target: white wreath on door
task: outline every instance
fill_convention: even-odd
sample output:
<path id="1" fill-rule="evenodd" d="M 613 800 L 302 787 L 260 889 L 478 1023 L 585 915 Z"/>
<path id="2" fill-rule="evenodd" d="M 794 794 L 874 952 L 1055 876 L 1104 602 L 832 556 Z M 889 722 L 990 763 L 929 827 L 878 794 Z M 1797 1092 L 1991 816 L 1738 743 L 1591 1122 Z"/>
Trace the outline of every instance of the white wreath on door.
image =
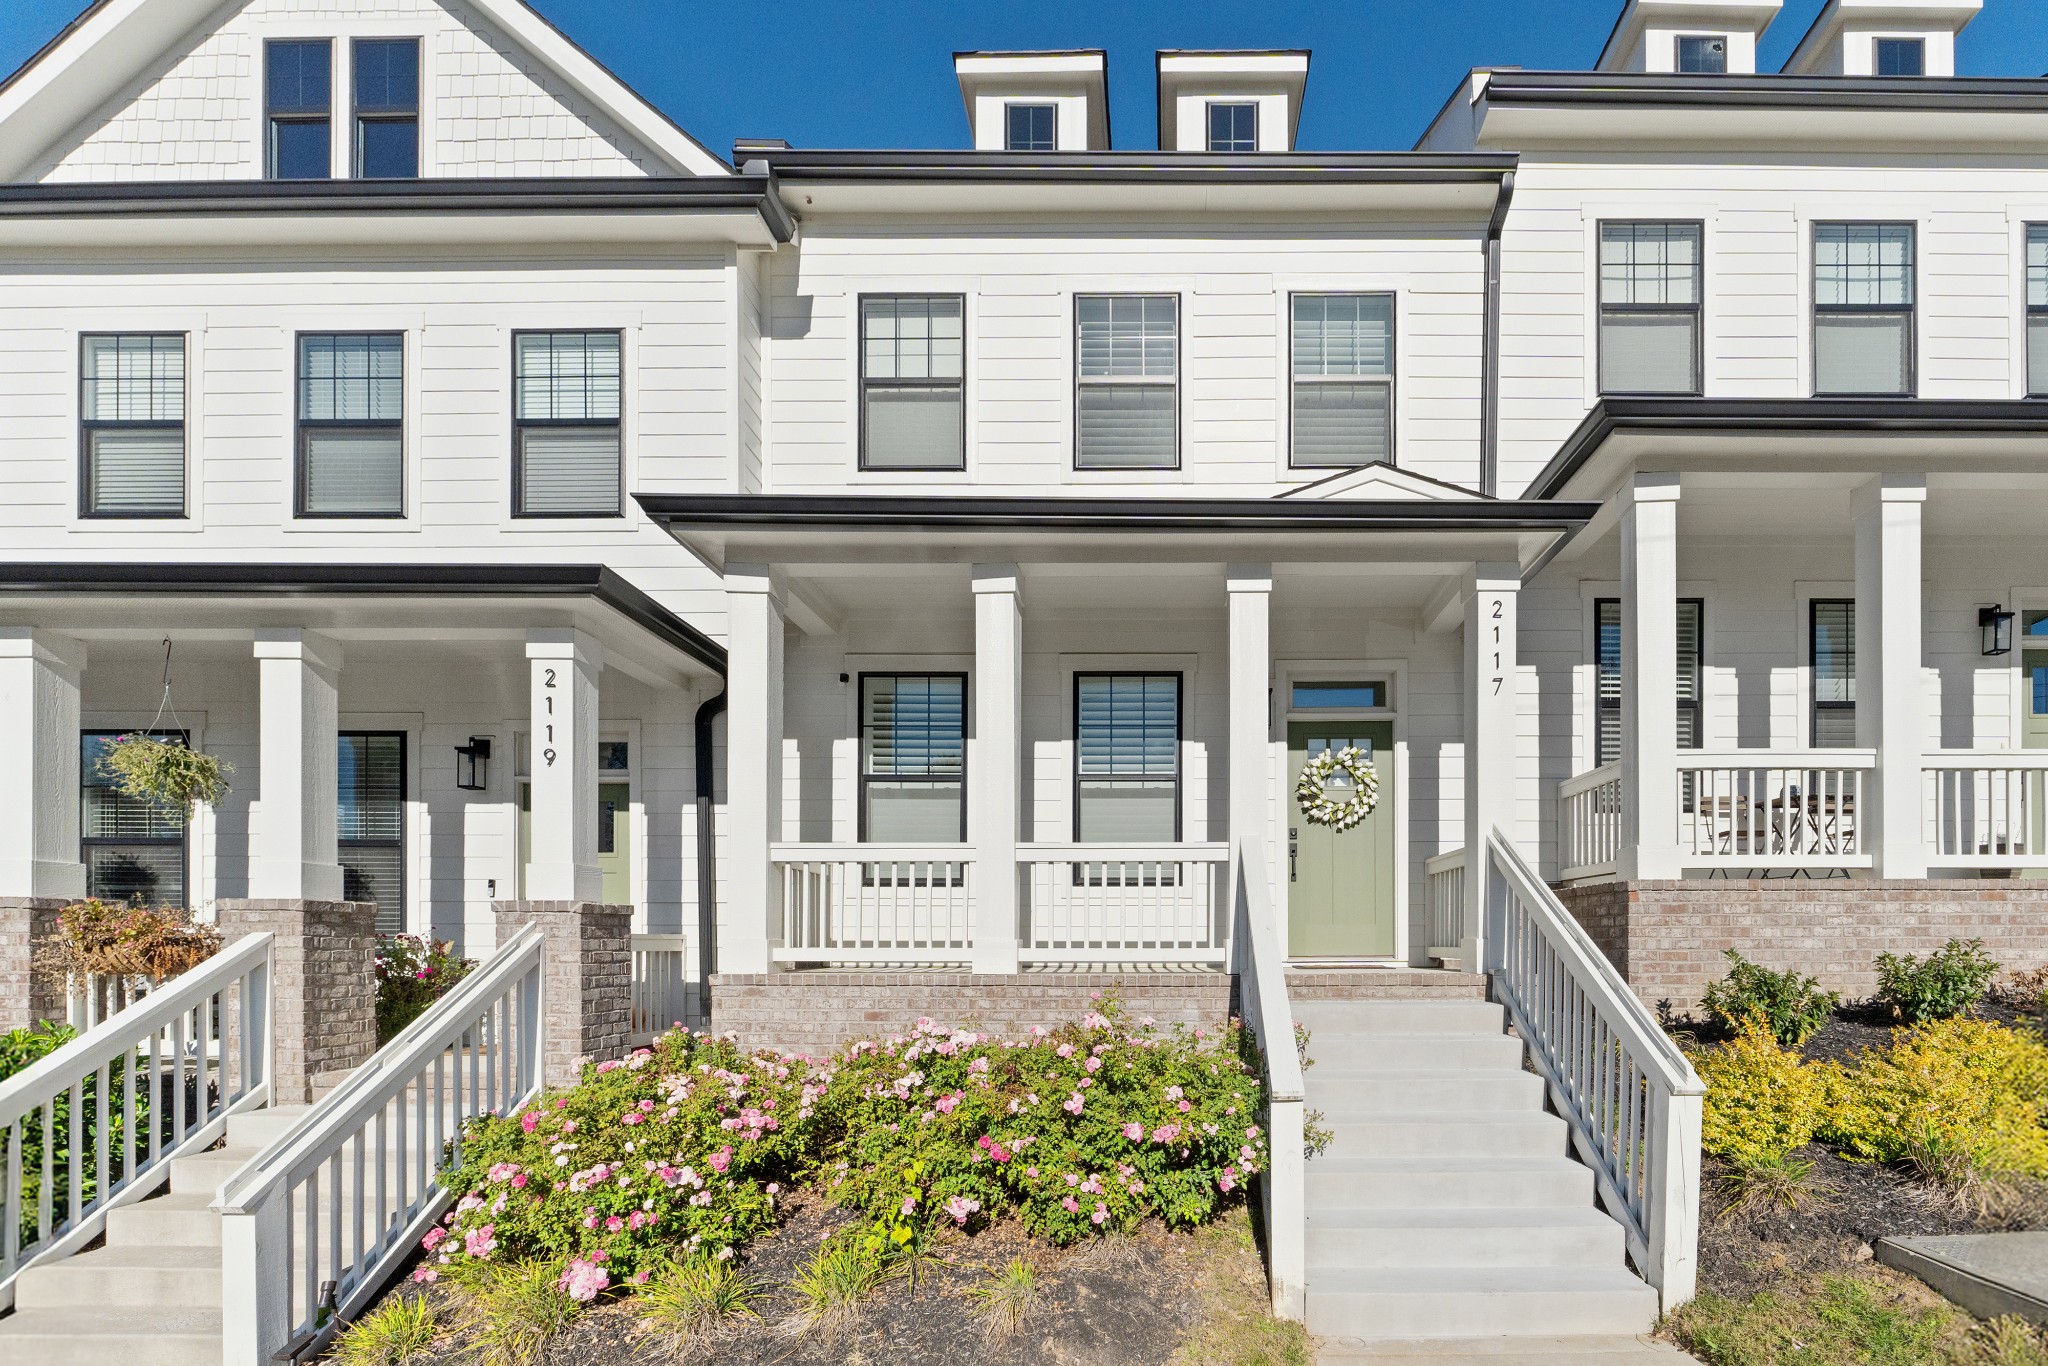
<path id="1" fill-rule="evenodd" d="M 1340 833 L 1361 823 L 1377 807 L 1379 786 L 1373 760 L 1358 747 L 1348 745 L 1340 749 L 1327 750 L 1305 763 L 1296 786 L 1295 799 L 1302 816 L 1309 824 L 1328 827 Z M 1329 781 L 1340 773 L 1347 777 L 1351 785 L 1351 796 L 1341 799 L 1331 796 Z"/>

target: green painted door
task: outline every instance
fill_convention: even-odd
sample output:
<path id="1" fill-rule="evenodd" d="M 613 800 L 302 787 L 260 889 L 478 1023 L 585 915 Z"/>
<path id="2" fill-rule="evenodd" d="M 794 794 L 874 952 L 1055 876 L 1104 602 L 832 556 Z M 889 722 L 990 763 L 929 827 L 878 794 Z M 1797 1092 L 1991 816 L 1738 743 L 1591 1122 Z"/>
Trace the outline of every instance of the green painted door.
<path id="1" fill-rule="evenodd" d="M 1288 726 L 1287 859 L 1289 895 L 1290 955 L 1298 957 L 1391 957 L 1395 951 L 1394 804 L 1397 797 L 1391 771 L 1393 743 L 1392 721 L 1293 722 Z M 1292 793 L 1305 765 L 1320 753 L 1352 744 L 1372 757 L 1380 784 L 1379 803 L 1363 822 L 1340 834 L 1324 826 L 1309 825 L 1301 816 Z"/>
<path id="2" fill-rule="evenodd" d="M 630 788 L 627 784 L 605 783 L 599 785 L 598 848 L 598 864 L 603 878 L 602 895 L 607 905 L 628 905 L 632 903 L 629 833 Z"/>

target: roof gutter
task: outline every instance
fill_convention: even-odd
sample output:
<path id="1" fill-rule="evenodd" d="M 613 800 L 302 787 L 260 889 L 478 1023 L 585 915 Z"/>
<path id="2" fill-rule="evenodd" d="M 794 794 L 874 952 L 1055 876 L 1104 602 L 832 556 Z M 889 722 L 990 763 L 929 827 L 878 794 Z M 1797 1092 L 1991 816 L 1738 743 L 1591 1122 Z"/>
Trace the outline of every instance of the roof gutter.
<path id="1" fill-rule="evenodd" d="M 1511 168 L 1502 175 L 1494 211 L 1489 222 L 1485 245 L 1485 280 L 1482 373 L 1482 427 L 1480 445 L 1480 492 L 1489 497 L 1498 497 L 1499 395 L 1501 338 L 1502 236 L 1514 193 L 1515 173 Z"/>
<path id="2" fill-rule="evenodd" d="M 973 151 L 909 151 L 789 150 L 777 148 L 756 153 L 780 180 L 899 182 L 1048 182 L 1186 184 L 1272 183 L 1370 184 L 1477 184 L 1498 181 L 1517 164 L 1515 155 L 1488 153 L 1262 153 L 1227 155 L 1149 151 L 1141 152 L 1016 153 Z"/>

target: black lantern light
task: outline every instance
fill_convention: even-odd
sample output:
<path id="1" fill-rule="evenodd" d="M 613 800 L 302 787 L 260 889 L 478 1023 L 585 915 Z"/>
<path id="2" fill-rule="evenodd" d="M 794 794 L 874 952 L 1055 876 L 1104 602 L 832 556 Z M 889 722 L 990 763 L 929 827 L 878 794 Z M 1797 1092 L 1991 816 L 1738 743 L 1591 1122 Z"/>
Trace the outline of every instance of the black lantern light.
<path id="1" fill-rule="evenodd" d="M 457 787 L 462 790 L 484 791 L 487 784 L 487 762 L 491 754 L 492 743 L 489 737 L 471 736 L 467 745 L 455 747 L 457 758 Z"/>
<path id="2" fill-rule="evenodd" d="M 2015 614 L 1998 605 L 1980 609 L 1979 617 L 1982 636 L 1982 654 L 1987 657 L 2007 655 L 2012 649 L 2012 628 Z"/>

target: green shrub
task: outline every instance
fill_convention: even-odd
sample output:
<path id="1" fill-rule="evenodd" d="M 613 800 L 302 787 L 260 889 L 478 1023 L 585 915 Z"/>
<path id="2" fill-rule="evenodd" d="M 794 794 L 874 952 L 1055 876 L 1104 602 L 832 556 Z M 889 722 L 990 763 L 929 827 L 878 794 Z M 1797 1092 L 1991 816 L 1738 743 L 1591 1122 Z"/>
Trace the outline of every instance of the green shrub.
<path id="1" fill-rule="evenodd" d="M 1828 1065 L 1807 1063 L 1795 1052 L 1781 1046 L 1760 1013 L 1742 1020 L 1732 1041 L 1691 1055 L 1696 1069 L 1707 1089 L 1703 1104 L 1702 1149 L 1739 1167 L 1780 1165 L 1794 1152 L 1812 1141 L 1825 1119 L 1838 1072 Z"/>
<path id="2" fill-rule="evenodd" d="M 1702 1004 L 1712 1018 L 1731 1030 L 1738 1030 L 1752 1015 L 1761 1014 L 1780 1043 L 1795 1048 L 1825 1024 L 1840 1000 L 1838 993 L 1820 991 L 1817 981 L 1791 970 L 1777 972 L 1744 959 L 1735 949 L 1724 951 L 1731 967 L 1724 978 L 1708 986 Z"/>
<path id="3" fill-rule="evenodd" d="M 1869 1050 L 1848 1070 L 1820 1134 L 1855 1158 L 1912 1164 L 1924 1177 L 1952 1187 L 2004 1176 L 2048 1177 L 2048 1047 L 2037 1035 L 1994 1023 L 1959 1017 L 1934 1021 L 1901 1032 L 1889 1048 Z"/>
<path id="4" fill-rule="evenodd" d="M 377 984 L 376 1015 L 379 1046 L 388 1042 L 475 968 L 475 961 L 454 955 L 451 943 L 418 936 L 380 935 L 377 942 L 376 976 Z"/>
<path id="5" fill-rule="evenodd" d="M 1877 961 L 1878 1001 L 1890 1007 L 1894 1017 L 1912 1025 L 1955 1016 L 1980 1002 L 2001 968 L 1984 950 L 1981 939 L 1951 939 L 1921 960 L 1912 955 L 1879 954 Z"/>
<path id="6" fill-rule="evenodd" d="M 68 1206 L 73 1179 L 78 1181 L 81 1204 L 96 1198 L 102 1188 L 125 1176 L 122 1156 L 128 1125 L 129 1060 L 119 1057 L 108 1065 L 107 1159 L 105 1172 L 97 1167 L 99 1132 L 97 1072 L 80 1082 L 80 1160 L 74 1165 L 69 1143 L 72 1091 L 60 1092 L 50 1105 L 51 1173 L 50 1205 L 53 1223 L 61 1221 Z M 0 1080 L 12 1076 L 53 1053 L 77 1037 L 77 1031 L 66 1025 L 41 1022 L 0 1035 Z M 39 1110 L 30 1110 L 22 1132 L 20 1236 L 25 1243 L 34 1238 L 44 1170 L 43 1133 Z M 152 1108 L 146 1090 L 135 1097 L 136 1148 L 143 1145 Z M 0 1135 L 0 1160 L 4 1160 L 7 1138 Z"/>

